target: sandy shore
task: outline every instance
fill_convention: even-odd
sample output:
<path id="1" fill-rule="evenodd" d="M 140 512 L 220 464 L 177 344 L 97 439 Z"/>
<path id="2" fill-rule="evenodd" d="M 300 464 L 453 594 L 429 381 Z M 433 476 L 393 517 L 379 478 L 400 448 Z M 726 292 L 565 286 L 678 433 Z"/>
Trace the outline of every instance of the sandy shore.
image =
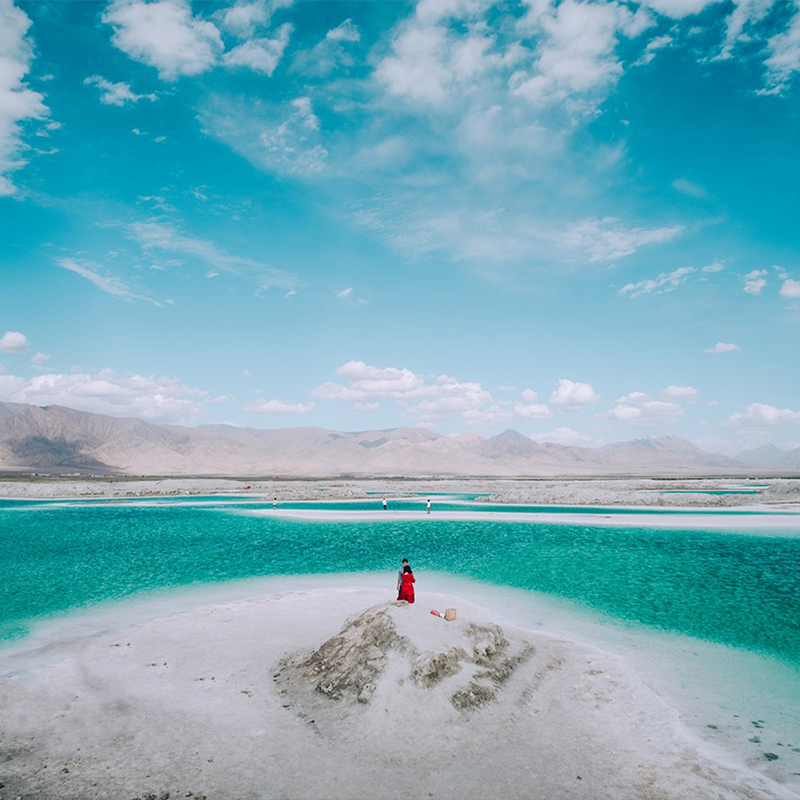
<path id="1" fill-rule="evenodd" d="M 449 511 L 446 505 L 441 504 L 430 514 L 422 511 L 363 511 L 320 509 L 237 509 L 224 512 L 252 516 L 297 519 L 307 521 L 376 521 L 391 522 L 401 520 L 423 522 L 436 520 L 505 522 L 509 523 L 582 525 L 603 526 L 679 528 L 739 531 L 752 534 L 761 531 L 768 535 L 796 535 L 800 530 L 800 505 L 787 507 L 777 510 L 767 506 L 748 506 L 736 510 L 752 512 L 753 516 L 715 513 L 711 510 L 703 511 L 685 507 L 686 514 L 670 514 L 660 515 L 631 513 L 585 514 L 578 513 Z"/>
<path id="2" fill-rule="evenodd" d="M 619 656 L 545 632 L 496 623 L 494 613 L 459 596 L 428 594 L 417 605 L 395 604 L 385 589 L 316 585 L 284 580 L 280 590 L 206 601 L 201 593 L 152 599 L 134 615 L 113 607 L 46 626 L 28 641 L 0 651 L 0 797 L 65 798 L 205 797 L 209 800 L 264 798 L 617 798 L 789 798 L 798 796 L 770 778 L 768 765 L 756 771 L 737 765 L 687 732 L 674 709 L 645 684 Z M 428 611 L 457 607 L 458 621 L 449 624 Z"/>

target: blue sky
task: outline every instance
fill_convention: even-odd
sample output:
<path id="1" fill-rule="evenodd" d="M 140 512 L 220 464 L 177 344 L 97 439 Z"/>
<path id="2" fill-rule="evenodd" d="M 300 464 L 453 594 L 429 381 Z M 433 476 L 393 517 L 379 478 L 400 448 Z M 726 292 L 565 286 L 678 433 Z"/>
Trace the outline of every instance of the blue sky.
<path id="1" fill-rule="evenodd" d="M 493 434 L 511 426 L 538 440 L 590 445 L 671 433 L 724 453 L 764 444 L 800 446 L 800 227 L 797 223 L 800 125 L 800 1 L 704 0 L 473 2 L 469 0 L 193 3 L 177 1 L 0 2 L 0 230 L 3 242 L 0 293 L 0 399 L 191 425 L 218 422 L 266 428 L 308 425 L 355 430 L 422 424 L 444 433 Z"/>

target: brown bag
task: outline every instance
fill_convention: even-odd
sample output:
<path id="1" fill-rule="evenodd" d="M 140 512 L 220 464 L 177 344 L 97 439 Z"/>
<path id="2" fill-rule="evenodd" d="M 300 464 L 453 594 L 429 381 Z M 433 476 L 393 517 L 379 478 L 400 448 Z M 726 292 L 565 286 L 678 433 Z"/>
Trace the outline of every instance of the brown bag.
<path id="1" fill-rule="evenodd" d="M 444 619 L 447 621 L 456 621 L 456 608 L 447 608 L 444 615 Z"/>

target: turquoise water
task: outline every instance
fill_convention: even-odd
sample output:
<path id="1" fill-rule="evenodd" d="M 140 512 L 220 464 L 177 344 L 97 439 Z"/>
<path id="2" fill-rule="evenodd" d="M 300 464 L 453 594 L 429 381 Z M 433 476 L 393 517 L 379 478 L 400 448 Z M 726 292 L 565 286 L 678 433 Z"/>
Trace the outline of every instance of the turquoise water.
<path id="1" fill-rule="evenodd" d="M 106 505 L 43 507 L 0 511 L 0 640 L 25 636 L 34 620 L 106 600 L 127 597 L 144 590 L 261 576 L 346 572 L 385 572 L 390 585 L 399 559 L 407 555 L 416 571 L 420 593 L 424 593 L 426 570 L 435 570 L 568 599 L 587 609 L 660 630 L 673 631 L 766 654 L 800 666 L 800 536 L 770 537 L 768 527 L 751 535 L 701 531 L 475 521 L 450 521 L 441 519 L 313 522 L 237 514 L 206 507 Z"/>

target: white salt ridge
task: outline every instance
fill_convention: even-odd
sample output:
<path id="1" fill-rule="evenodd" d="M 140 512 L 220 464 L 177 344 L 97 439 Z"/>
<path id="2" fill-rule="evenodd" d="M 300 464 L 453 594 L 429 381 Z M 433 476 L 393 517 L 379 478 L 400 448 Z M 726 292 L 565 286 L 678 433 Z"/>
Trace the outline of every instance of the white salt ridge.
<path id="1" fill-rule="evenodd" d="M 370 587 L 377 578 L 363 580 L 364 589 L 342 588 L 356 576 L 272 581 L 272 591 L 254 591 L 257 582 L 208 589 L 220 602 L 200 604 L 197 594 L 119 605 L 43 627 L 31 641 L 0 652 L 2 727 L 0 734 L 0 779 L 3 796 L 31 793 L 50 798 L 130 798 L 169 791 L 173 798 L 191 792 L 211 798 L 439 798 L 536 796 L 566 798 L 789 798 L 798 796 L 766 775 L 728 763 L 685 731 L 676 712 L 640 680 L 621 657 L 553 635 L 502 623 L 501 632 L 492 613 L 460 596 L 426 594 L 415 607 L 387 602 L 387 591 Z M 451 624 L 429 614 L 430 608 L 458 607 L 458 620 Z M 337 692 L 316 691 L 327 670 L 339 680 Z M 320 650 L 351 619 L 367 612 L 368 617 Z"/>

